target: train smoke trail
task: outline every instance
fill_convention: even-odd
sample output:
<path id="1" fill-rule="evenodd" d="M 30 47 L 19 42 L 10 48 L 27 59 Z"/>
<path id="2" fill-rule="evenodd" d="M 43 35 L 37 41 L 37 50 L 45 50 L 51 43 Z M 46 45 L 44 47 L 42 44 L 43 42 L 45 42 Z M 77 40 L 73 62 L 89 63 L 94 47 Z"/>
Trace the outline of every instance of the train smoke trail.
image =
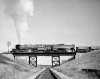
<path id="1" fill-rule="evenodd" d="M 33 0 L 4 0 L 5 5 L 6 7 L 5 8 L 5 12 L 8 16 L 12 17 L 13 20 L 15 24 L 15 27 L 17 35 L 18 41 L 19 43 L 23 43 L 24 39 L 25 41 L 25 36 L 29 28 L 28 23 L 28 18 L 31 16 L 33 16 L 34 7 L 33 6 Z"/>

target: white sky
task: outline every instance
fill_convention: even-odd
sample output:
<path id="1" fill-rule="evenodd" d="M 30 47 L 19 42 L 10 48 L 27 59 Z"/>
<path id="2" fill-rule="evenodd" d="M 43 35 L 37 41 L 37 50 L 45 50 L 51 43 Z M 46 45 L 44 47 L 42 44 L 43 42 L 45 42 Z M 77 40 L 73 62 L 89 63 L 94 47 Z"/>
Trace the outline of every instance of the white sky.
<path id="1" fill-rule="evenodd" d="M 27 42 L 34 43 L 63 43 L 67 44 L 69 43 L 73 44 L 74 43 L 78 45 L 99 45 L 100 43 L 100 6 L 100 0 L 34 0 L 34 16 L 29 18 L 28 20 L 29 24 L 29 29 L 27 32 L 25 41 Z M 6 46 L 7 41 L 11 41 L 12 43 L 12 45 L 17 43 L 17 38 L 13 19 L 9 16 L 5 14 L 4 9 L 6 5 L 2 3 L 2 0 L 0 0 L 0 51 L 5 51 L 7 48 L 7 44 Z M 10 1 L 12 0 L 9 0 Z"/>

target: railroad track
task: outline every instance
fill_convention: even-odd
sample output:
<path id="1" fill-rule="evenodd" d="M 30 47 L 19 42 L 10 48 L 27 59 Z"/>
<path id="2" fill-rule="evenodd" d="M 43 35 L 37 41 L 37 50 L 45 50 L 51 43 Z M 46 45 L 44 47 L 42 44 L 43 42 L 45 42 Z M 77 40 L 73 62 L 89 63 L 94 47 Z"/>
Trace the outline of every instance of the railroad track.
<path id="1" fill-rule="evenodd" d="M 58 76 L 60 75 L 58 75 L 53 72 L 51 72 L 53 71 L 49 69 L 51 68 L 46 68 L 48 69 L 45 69 L 42 73 L 38 75 L 35 79 L 62 79 Z"/>

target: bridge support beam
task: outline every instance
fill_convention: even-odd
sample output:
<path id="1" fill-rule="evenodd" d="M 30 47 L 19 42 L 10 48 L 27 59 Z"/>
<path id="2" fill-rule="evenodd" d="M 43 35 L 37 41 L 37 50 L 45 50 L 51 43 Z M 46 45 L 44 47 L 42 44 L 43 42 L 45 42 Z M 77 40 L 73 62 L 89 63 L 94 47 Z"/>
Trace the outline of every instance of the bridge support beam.
<path id="1" fill-rule="evenodd" d="M 33 66 L 37 67 L 37 56 L 29 56 L 29 64 L 31 64 Z"/>
<path id="2" fill-rule="evenodd" d="M 15 55 L 13 55 L 14 57 L 14 62 L 15 60 Z"/>
<path id="3" fill-rule="evenodd" d="M 60 56 L 58 55 L 54 56 L 52 56 L 52 67 L 59 66 L 60 66 Z"/>
<path id="4" fill-rule="evenodd" d="M 30 55 L 29 57 L 29 65 L 30 63 Z"/>

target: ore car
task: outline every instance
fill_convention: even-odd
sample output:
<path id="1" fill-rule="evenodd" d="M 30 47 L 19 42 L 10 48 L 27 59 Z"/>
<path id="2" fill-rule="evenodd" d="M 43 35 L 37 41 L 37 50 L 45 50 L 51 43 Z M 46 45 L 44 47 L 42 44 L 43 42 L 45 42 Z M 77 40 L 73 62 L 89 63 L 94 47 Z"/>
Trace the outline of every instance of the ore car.
<path id="1" fill-rule="evenodd" d="M 83 46 L 79 46 L 81 47 L 76 47 L 76 52 L 81 53 L 86 53 L 91 51 L 91 47 Z"/>

